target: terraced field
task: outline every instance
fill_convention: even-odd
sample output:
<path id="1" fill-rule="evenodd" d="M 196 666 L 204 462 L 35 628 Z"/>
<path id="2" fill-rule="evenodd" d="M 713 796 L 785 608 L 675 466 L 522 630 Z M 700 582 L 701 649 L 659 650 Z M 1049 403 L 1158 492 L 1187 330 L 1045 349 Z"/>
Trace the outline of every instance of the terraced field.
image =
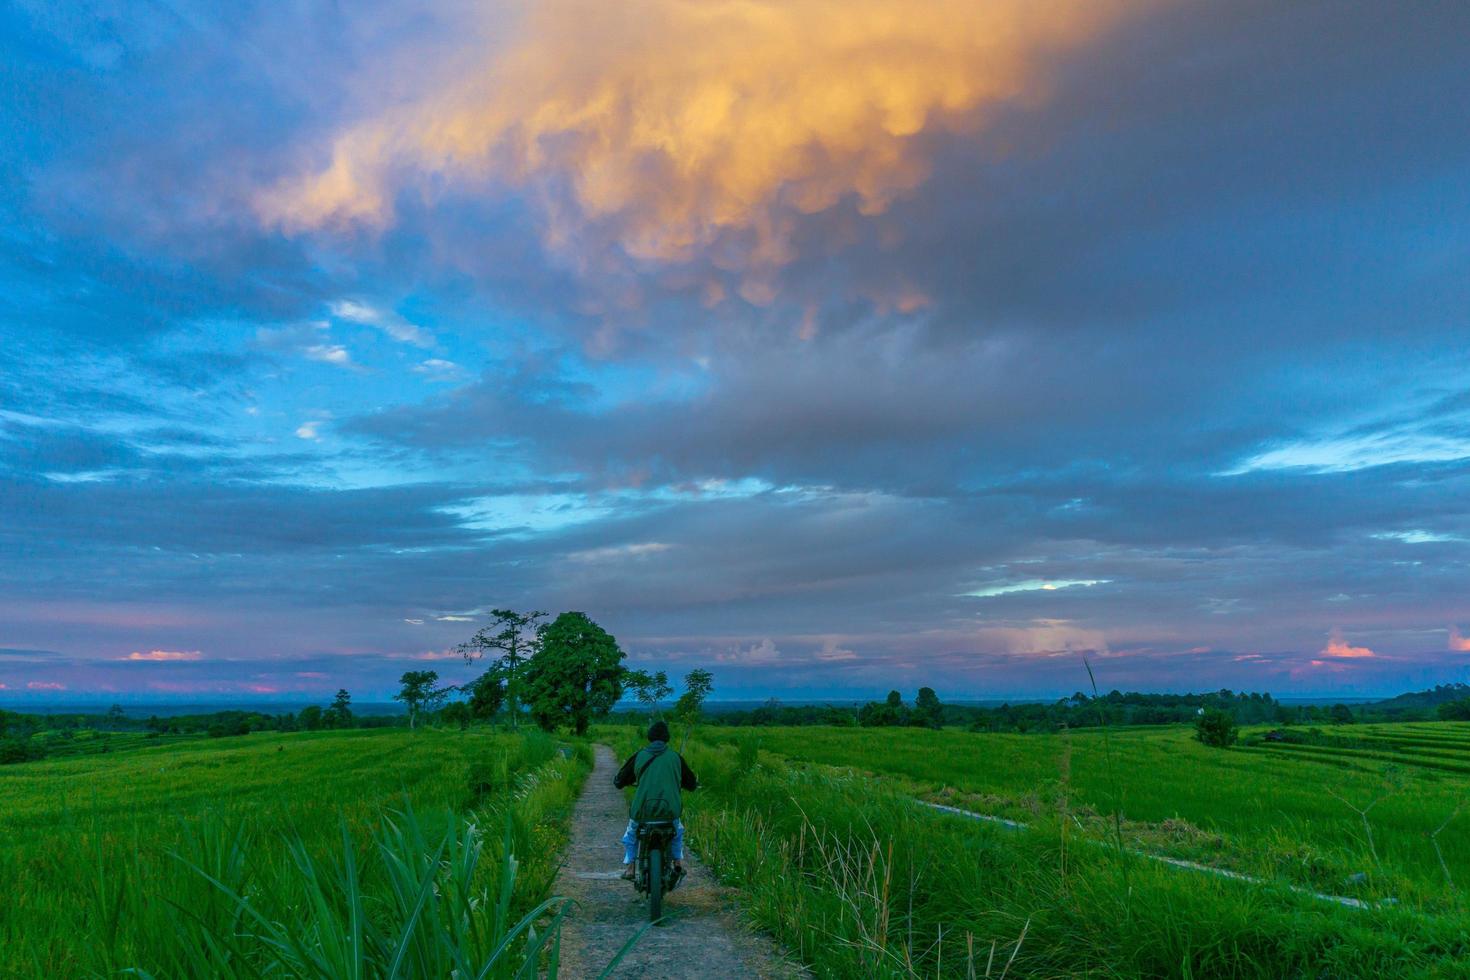
<path id="1" fill-rule="evenodd" d="M 906 729 L 708 729 L 689 752 L 707 787 L 687 808 L 691 843 L 726 882 L 740 888 L 754 921 L 773 932 L 824 976 L 904 977 L 1030 977 L 1433 978 L 1470 976 L 1470 932 L 1459 886 L 1470 880 L 1470 811 L 1461 810 L 1470 782 L 1433 755 L 1416 764 L 1411 750 L 1455 751 L 1462 728 L 1431 726 L 1383 726 L 1351 734 L 1383 746 L 1305 746 L 1259 741 L 1227 750 L 1206 748 L 1181 727 L 1028 736 Z M 1015 820 L 1011 825 L 936 812 L 921 800 Z"/>
<path id="2" fill-rule="evenodd" d="M 1241 745 L 1225 751 L 1204 747 L 1182 726 L 1106 731 L 1088 729 L 1057 736 L 1011 735 L 905 729 L 795 728 L 713 736 L 733 740 L 755 738 L 762 749 L 790 760 L 877 774 L 913 796 L 987 814 L 1028 822 L 1065 808 L 1074 826 L 1099 839 L 1119 832 L 1132 846 L 1328 891 L 1433 903 L 1450 901 L 1454 885 L 1470 886 L 1470 725 L 1461 722 L 1324 727 L 1315 745 L 1267 742 L 1264 728 L 1245 732 Z"/>

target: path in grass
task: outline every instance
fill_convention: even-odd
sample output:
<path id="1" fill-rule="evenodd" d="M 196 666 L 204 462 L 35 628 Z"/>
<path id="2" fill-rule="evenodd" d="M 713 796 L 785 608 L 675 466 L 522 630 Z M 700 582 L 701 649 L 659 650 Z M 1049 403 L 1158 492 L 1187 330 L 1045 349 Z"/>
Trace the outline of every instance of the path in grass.
<path id="1" fill-rule="evenodd" d="M 567 978 L 596 978 L 622 947 L 647 921 L 647 897 L 637 894 L 630 883 L 619 878 L 622 849 L 619 839 L 627 822 L 627 804 L 623 794 L 611 785 L 618 763 L 609 747 L 598 745 L 594 767 L 574 811 L 566 862 L 554 891 L 577 901 L 563 932 L 562 975 Z M 748 930 L 733 907 L 733 892 L 718 885 L 709 871 L 686 850 L 687 877 L 664 904 L 670 923 L 646 930 L 613 976 L 662 980 L 704 976 L 732 980 L 739 978 L 799 978 L 808 974 L 784 959 L 773 942 Z"/>

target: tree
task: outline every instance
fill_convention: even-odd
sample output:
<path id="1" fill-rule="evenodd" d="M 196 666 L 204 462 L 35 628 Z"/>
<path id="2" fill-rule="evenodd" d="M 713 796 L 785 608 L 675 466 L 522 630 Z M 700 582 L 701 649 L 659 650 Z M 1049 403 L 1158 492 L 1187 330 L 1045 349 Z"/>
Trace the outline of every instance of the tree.
<path id="1" fill-rule="evenodd" d="M 123 708 L 117 704 L 113 704 L 108 710 L 106 714 L 106 723 L 109 729 L 115 731 L 119 730 L 124 727 L 126 720 L 126 715 Z"/>
<path id="2" fill-rule="evenodd" d="M 943 706 L 934 690 L 929 687 L 923 687 L 918 692 L 911 718 L 911 724 L 936 729 L 942 728 Z"/>
<path id="3" fill-rule="evenodd" d="M 1345 704 L 1339 703 L 1331 706 L 1330 711 L 1330 718 L 1333 724 L 1354 724 L 1355 718 L 1350 707 Z"/>
<path id="4" fill-rule="evenodd" d="M 592 718 L 605 715 L 622 695 L 624 654 L 614 638 L 582 612 L 563 612 L 541 632 L 539 649 L 527 664 L 524 676 L 524 689 L 527 703 L 538 724 L 549 732 L 568 724 L 578 736 L 584 734 Z"/>
<path id="5" fill-rule="evenodd" d="M 441 718 L 444 723 L 455 726 L 463 730 L 468 727 L 473 717 L 471 709 L 468 703 L 463 701 L 455 701 L 448 704 L 442 709 Z"/>
<path id="6" fill-rule="evenodd" d="M 675 717 L 686 724 L 692 725 L 699 720 L 702 714 L 702 707 L 712 688 L 712 673 L 702 669 L 696 669 L 687 674 L 685 678 L 686 689 L 676 702 L 673 711 Z"/>
<path id="7" fill-rule="evenodd" d="M 1233 716 L 1228 712 L 1216 709 L 1201 709 L 1196 720 L 1196 738 L 1204 744 L 1219 748 L 1225 748 L 1235 743 L 1238 737 L 1237 725 Z"/>
<path id="8" fill-rule="evenodd" d="M 323 726 L 323 709 L 316 705 L 310 705 L 301 710 L 298 720 L 301 727 L 311 731 L 320 730 Z"/>
<path id="9" fill-rule="evenodd" d="M 542 630 L 541 622 L 548 614 L 540 610 L 521 613 L 507 609 L 491 610 L 492 624 L 481 629 L 468 641 L 458 647 L 467 664 L 485 656 L 491 651 L 500 651 L 496 657 L 505 670 L 506 695 L 513 729 L 518 727 L 519 701 L 519 687 L 524 664 L 537 653 Z"/>
<path id="10" fill-rule="evenodd" d="M 666 672 L 660 671 L 653 675 L 641 670 L 628 671 L 624 679 L 624 687 L 634 692 L 637 699 L 648 711 L 651 718 L 658 703 L 673 693 L 673 687 L 669 684 Z"/>
<path id="11" fill-rule="evenodd" d="M 901 694 L 895 690 L 891 690 L 887 696 L 886 701 L 888 707 L 897 709 L 903 707 Z"/>
<path id="12" fill-rule="evenodd" d="M 505 701 L 506 689 L 506 672 L 502 663 L 496 663 L 465 688 L 469 694 L 468 708 L 473 718 L 488 721 L 498 714 Z"/>
<path id="13" fill-rule="evenodd" d="M 1439 719 L 1447 721 L 1470 721 L 1470 698 L 1447 702 L 1439 705 L 1437 711 Z"/>
<path id="14" fill-rule="evenodd" d="M 351 698 L 349 693 L 344 689 L 339 689 L 332 703 L 323 713 L 322 721 L 325 727 L 332 728 L 346 728 L 352 726 L 353 714 L 350 707 Z"/>
<path id="15" fill-rule="evenodd" d="M 437 671 L 407 671 L 400 678 L 401 689 L 393 698 L 404 703 L 409 711 L 410 728 L 416 727 L 417 717 L 421 711 L 431 712 L 437 708 L 450 693 L 450 689 L 436 689 L 434 685 L 439 681 Z"/>

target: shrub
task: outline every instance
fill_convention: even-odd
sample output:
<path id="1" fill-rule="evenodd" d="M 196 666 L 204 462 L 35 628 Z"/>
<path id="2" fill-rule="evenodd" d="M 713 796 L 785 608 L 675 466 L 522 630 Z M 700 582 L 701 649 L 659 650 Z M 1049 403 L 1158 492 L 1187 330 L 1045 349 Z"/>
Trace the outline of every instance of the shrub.
<path id="1" fill-rule="evenodd" d="M 1466 698 L 1441 704 L 1438 708 L 1438 715 L 1441 720 L 1450 721 L 1470 721 L 1470 698 Z"/>
<path id="2" fill-rule="evenodd" d="M 17 738 L 0 739 L 0 765 L 25 762 L 44 757 L 45 751 L 43 747 L 28 740 Z"/>
<path id="3" fill-rule="evenodd" d="M 1207 745 L 1220 748 L 1225 748 L 1235 743 L 1238 737 L 1238 728 L 1231 713 L 1216 709 L 1207 709 L 1198 715 L 1196 722 L 1196 736 L 1198 740 Z"/>

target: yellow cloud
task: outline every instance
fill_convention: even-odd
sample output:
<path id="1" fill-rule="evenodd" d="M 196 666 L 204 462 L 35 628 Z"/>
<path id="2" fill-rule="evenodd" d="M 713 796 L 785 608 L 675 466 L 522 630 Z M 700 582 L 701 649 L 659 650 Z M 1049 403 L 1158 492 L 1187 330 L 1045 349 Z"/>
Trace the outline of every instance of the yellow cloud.
<path id="1" fill-rule="evenodd" d="M 383 228 L 394 222 L 393 201 L 402 189 L 479 183 L 530 190 L 543 209 L 545 238 L 550 247 L 572 250 L 586 226 L 598 224 L 632 257 L 649 260 L 684 261 L 721 238 L 720 263 L 735 270 L 771 269 L 790 261 L 793 218 L 852 198 L 866 215 L 878 213 L 926 179 L 930 166 L 917 135 L 934 127 L 978 132 L 999 107 L 1037 103 L 1047 97 L 1048 64 L 1155 0 L 638 0 L 598 4 L 572 0 L 541 0 L 520 9 L 507 42 L 484 45 L 472 68 L 435 83 L 418 99 L 367 117 L 336 135 L 325 166 L 270 187 L 255 199 L 261 219 L 292 234 L 331 225 Z M 747 283 L 758 301 L 770 292 L 757 275 Z"/>

